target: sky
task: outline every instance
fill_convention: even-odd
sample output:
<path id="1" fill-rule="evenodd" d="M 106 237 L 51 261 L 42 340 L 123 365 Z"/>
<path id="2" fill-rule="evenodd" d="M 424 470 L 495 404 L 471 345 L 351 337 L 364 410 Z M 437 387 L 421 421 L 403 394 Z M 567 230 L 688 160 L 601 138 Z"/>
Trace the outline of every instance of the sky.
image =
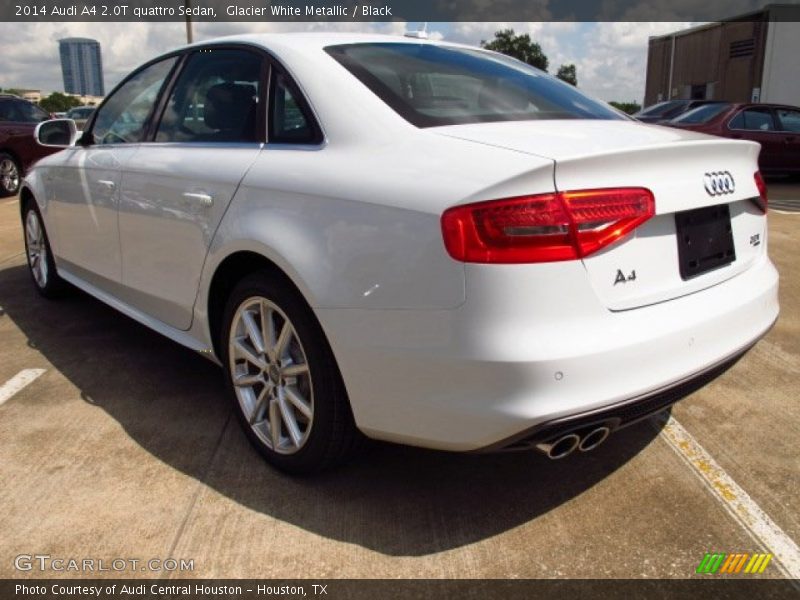
<path id="1" fill-rule="evenodd" d="M 495 31 L 511 27 L 518 33 L 528 33 L 542 48 L 549 60 L 551 74 L 562 64 L 574 63 L 577 67 L 578 85 L 581 90 L 602 100 L 633 101 L 641 102 L 644 94 L 648 37 L 672 32 L 693 25 L 685 22 L 613 22 L 603 23 L 535 22 L 530 23 L 460 22 L 427 24 L 430 38 L 476 45 L 492 38 Z M 107 92 L 137 65 L 185 43 L 185 26 L 184 22 L 164 23 L 4 23 L 0 24 L 0 54 L 3 58 L 0 68 L 0 87 L 40 89 L 44 92 L 63 90 L 57 40 L 66 37 L 90 37 L 98 40 L 101 45 Z M 420 24 L 397 22 L 373 23 L 283 23 L 267 22 L 223 23 L 197 22 L 193 24 L 195 41 L 239 33 L 279 31 L 364 31 L 401 35 L 407 30 L 416 30 Z"/>

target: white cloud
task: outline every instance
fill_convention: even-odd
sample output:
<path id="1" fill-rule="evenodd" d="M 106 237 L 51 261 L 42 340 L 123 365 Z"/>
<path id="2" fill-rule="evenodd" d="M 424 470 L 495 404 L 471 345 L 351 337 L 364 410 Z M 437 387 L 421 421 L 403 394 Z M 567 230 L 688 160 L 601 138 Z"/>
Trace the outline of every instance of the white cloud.
<path id="1" fill-rule="evenodd" d="M 490 40 L 496 31 L 510 27 L 518 34 L 526 33 L 541 46 L 549 61 L 549 71 L 554 74 L 560 65 L 575 63 L 580 90 L 604 100 L 641 101 L 644 94 L 648 40 L 650 36 L 659 35 L 683 29 L 692 24 L 681 22 L 621 22 L 587 23 L 563 22 L 519 23 L 454 23 L 445 39 L 476 45 L 483 40 Z"/>
<path id="2" fill-rule="evenodd" d="M 95 39 L 101 44 L 106 92 L 110 89 L 136 66 L 162 53 L 186 43 L 185 23 L 181 22 L 149 23 L 108 23 L 100 24 L 84 22 L 66 23 L 28 23 L 20 24 L 5 22 L 0 24 L 0 55 L 3 61 L 3 68 L 0 74 L 0 88 L 13 87 L 39 89 L 45 92 L 63 90 L 63 84 L 57 39 L 68 37 L 86 37 Z M 195 22 L 193 28 L 195 41 L 240 33 L 291 31 L 361 31 L 402 35 L 407 25 L 402 22 L 368 23 L 361 22 L 309 23 L 247 22 Z"/>
<path id="3" fill-rule="evenodd" d="M 554 73 L 561 64 L 576 63 L 580 89 L 606 100 L 642 100 L 644 89 L 648 37 L 683 29 L 688 23 L 643 23 L 507 22 L 460 22 L 430 25 L 429 32 L 431 39 L 444 39 L 475 45 L 492 38 L 496 31 L 506 28 L 528 34 L 541 45 L 550 62 L 550 71 Z M 63 89 L 57 42 L 59 38 L 73 36 L 91 37 L 99 41 L 102 48 L 107 91 L 138 64 L 185 43 L 185 25 L 181 22 L 168 23 L 0 23 L 0 55 L 4 59 L 0 87 L 23 87 L 41 89 L 46 92 Z M 195 39 L 199 40 L 236 33 L 286 31 L 367 31 L 400 35 L 408 28 L 405 22 L 370 23 L 352 22 L 279 23 L 273 22 L 195 22 L 194 27 Z"/>

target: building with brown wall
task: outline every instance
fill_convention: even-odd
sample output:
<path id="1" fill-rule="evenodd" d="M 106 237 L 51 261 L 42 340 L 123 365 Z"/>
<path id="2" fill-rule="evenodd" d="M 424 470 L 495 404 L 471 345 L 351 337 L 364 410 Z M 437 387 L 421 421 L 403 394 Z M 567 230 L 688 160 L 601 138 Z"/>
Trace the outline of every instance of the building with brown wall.
<path id="1" fill-rule="evenodd" d="M 737 102 L 769 102 L 800 105 L 800 22 L 790 20 L 797 14 L 797 6 L 781 5 L 770 5 L 759 11 L 721 22 L 698 26 L 666 35 L 649 38 L 646 87 L 644 105 L 648 106 L 664 100 L 677 98 L 716 99 Z"/>

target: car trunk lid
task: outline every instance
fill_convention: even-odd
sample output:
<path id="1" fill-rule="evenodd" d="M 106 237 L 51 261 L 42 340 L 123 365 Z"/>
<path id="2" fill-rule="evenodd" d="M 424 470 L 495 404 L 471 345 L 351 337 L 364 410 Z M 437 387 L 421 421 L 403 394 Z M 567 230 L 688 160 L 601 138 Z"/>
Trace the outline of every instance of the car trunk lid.
<path id="1" fill-rule="evenodd" d="M 555 188 L 560 191 L 632 187 L 647 187 L 655 196 L 656 215 L 623 239 L 583 259 L 587 274 L 598 297 L 610 310 L 626 310 L 683 296 L 720 283 L 747 269 L 763 252 L 766 233 L 764 214 L 751 199 L 760 196 L 754 179 L 759 149 L 757 144 L 729 140 L 665 127 L 647 126 L 627 121 L 575 121 L 509 122 L 436 128 L 439 134 L 541 156 L 555 161 Z M 734 255 L 714 263 L 713 255 L 721 251 L 720 244 L 709 244 L 707 238 L 725 236 L 729 217 Z M 706 189 L 706 180 L 730 174 L 734 190 L 712 195 Z M 721 207 L 705 212 L 685 213 L 712 206 Z M 701 265 L 693 271 L 686 266 L 693 261 Z M 685 248 L 679 251 L 679 233 Z"/>

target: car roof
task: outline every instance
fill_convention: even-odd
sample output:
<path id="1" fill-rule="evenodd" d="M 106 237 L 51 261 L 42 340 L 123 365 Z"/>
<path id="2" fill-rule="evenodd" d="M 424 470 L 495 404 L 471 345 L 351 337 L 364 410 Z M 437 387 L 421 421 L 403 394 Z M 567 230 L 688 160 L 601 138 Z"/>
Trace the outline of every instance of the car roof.
<path id="1" fill-rule="evenodd" d="M 285 32 L 277 33 L 240 34 L 210 39 L 184 46 L 177 50 L 184 50 L 190 48 L 221 44 L 247 44 L 274 51 L 278 53 L 287 52 L 309 58 L 316 56 L 322 58 L 321 50 L 328 46 L 364 43 L 397 43 L 415 45 L 423 44 L 452 47 L 465 48 L 474 50 L 479 48 L 464 44 L 396 35 L 343 32 Z"/>

